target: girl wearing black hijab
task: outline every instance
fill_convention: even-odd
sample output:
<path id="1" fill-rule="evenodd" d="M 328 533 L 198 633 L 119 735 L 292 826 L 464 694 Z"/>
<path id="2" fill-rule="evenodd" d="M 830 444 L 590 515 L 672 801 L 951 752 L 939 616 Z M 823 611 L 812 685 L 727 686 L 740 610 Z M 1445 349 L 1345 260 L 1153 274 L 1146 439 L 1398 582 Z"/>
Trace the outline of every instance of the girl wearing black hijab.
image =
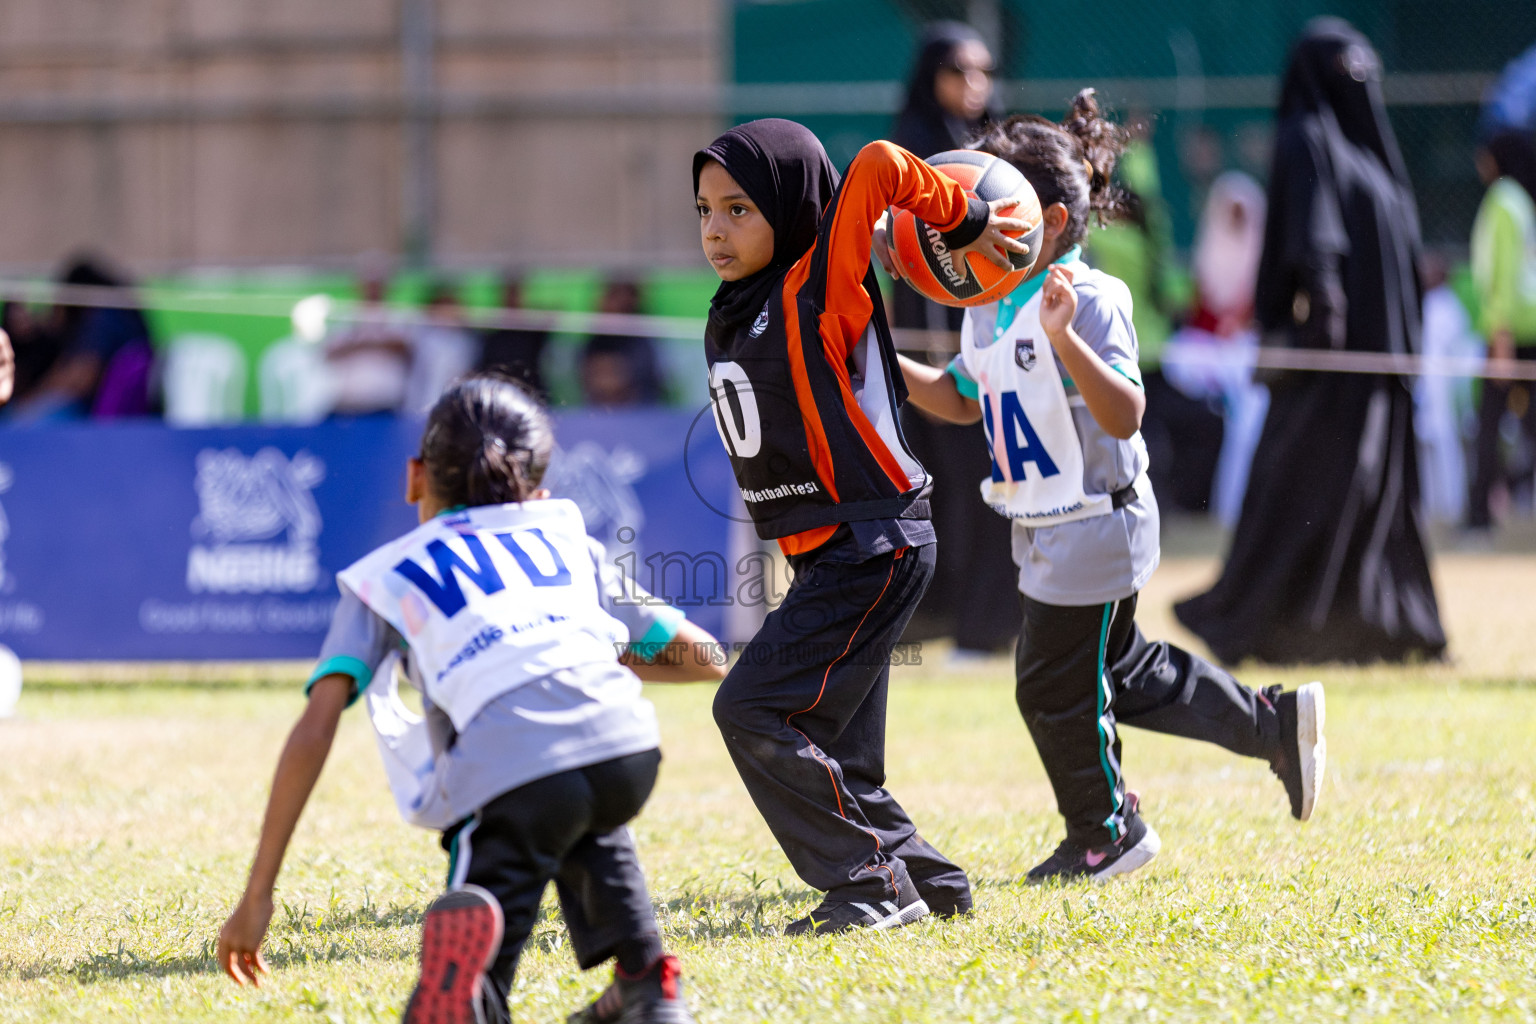
<path id="1" fill-rule="evenodd" d="M 1010 644 L 1018 628 L 1008 523 L 975 500 L 975 481 L 991 472 L 980 426 L 940 423 L 910 407 L 903 412 L 902 425 L 913 452 L 936 473 L 931 498 L 934 528 L 944 555 L 907 634 L 908 639 L 954 638 L 954 660 L 986 655 Z M 981 35 L 963 23 L 943 21 L 930 24 L 923 33 L 910 78 L 906 101 L 890 137 L 898 145 L 923 157 L 966 146 L 999 118 L 992 87 L 993 57 Z M 963 311 L 930 301 L 909 287 L 898 285 L 893 292 L 893 322 L 896 327 L 958 332 Z M 943 366 L 952 353 L 946 351 L 933 357 Z"/>
<path id="2" fill-rule="evenodd" d="M 873 227 L 889 205 L 910 210 L 938 230 L 960 267 L 970 251 L 1001 264 L 1022 246 L 1001 232 L 1022 229 L 908 152 L 887 142 L 871 143 L 854 159 L 841 183 L 816 136 L 797 123 L 768 118 L 731 129 L 694 157 L 693 176 L 704 252 L 723 282 L 711 305 L 705 342 L 715 420 L 759 537 L 777 539 L 795 574 L 791 587 L 722 683 L 714 703 L 715 719 L 750 795 L 800 878 L 827 896 L 809 915 L 788 925 L 788 934 L 902 926 L 929 913 L 962 914 L 972 906 L 967 876 L 918 835 L 906 813 L 885 788 L 884 745 L 887 682 L 893 649 L 933 573 L 935 544 L 925 498 L 929 477 L 905 445 L 896 416 L 905 395 L 870 258 Z"/>
<path id="3" fill-rule="evenodd" d="M 1176 606 L 1177 617 L 1228 663 L 1254 658 L 1273 663 L 1339 661 L 1356 663 L 1440 656 L 1446 647 L 1418 518 L 1418 478 L 1408 378 L 1320 372 L 1294 372 L 1270 381 L 1271 401 L 1226 567 L 1212 590 Z M 1381 99 L 1379 60 L 1365 37 L 1339 18 L 1314 19 L 1293 48 L 1283 86 L 1269 187 L 1269 210 L 1256 293 L 1256 316 L 1269 346 L 1406 354 L 1418 351 L 1421 316 L 1418 217 L 1410 183 Z"/>

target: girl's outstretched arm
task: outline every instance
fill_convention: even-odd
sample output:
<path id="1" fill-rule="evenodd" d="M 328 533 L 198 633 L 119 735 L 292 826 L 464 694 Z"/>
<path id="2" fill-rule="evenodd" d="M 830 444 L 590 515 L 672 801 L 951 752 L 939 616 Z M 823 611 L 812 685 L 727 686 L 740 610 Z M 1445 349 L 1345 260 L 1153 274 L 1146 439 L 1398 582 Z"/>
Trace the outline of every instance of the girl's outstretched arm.
<path id="1" fill-rule="evenodd" d="M 1071 271 L 1061 266 L 1052 266 L 1041 290 L 1040 322 L 1063 366 L 1076 385 L 1091 415 L 1105 432 L 1119 439 L 1129 439 L 1139 430 L 1145 409 L 1145 396 L 1140 387 L 1100 359 L 1071 326 L 1078 302 Z"/>
<path id="2" fill-rule="evenodd" d="M 259 985 L 258 974 L 269 973 L 259 951 L 273 912 L 273 887 L 291 836 L 329 753 L 340 717 L 351 696 L 354 682 L 349 676 L 334 674 L 318 679 L 311 689 L 308 705 L 292 730 L 279 759 L 257 849 L 244 896 L 219 933 L 216 961 L 237 984 Z"/>
<path id="3" fill-rule="evenodd" d="M 921 410 L 952 423 L 967 424 L 977 422 L 981 416 L 981 407 L 978 402 L 960 393 L 952 376 L 941 368 L 925 365 L 898 353 L 898 362 L 906 383 L 909 400 Z"/>
<path id="4" fill-rule="evenodd" d="M 645 682 L 668 682 L 721 681 L 726 675 L 725 648 L 715 637 L 692 622 L 684 620 L 671 640 L 646 659 L 633 650 L 618 659 Z"/>
<path id="5" fill-rule="evenodd" d="M 1006 200 L 989 203 L 968 198 L 963 187 L 907 151 L 883 140 L 867 144 L 851 163 L 821 225 L 811 260 L 790 272 L 787 287 L 800 288 L 813 272 L 824 275 L 822 337 L 835 344 L 835 360 L 844 360 L 864 334 L 872 307 L 862 282 L 868 269 L 875 233 L 888 207 L 895 206 L 910 210 L 945 234 L 956 254 L 975 252 L 1002 266 L 1008 266 L 1007 251 L 1025 250 L 1023 243 L 1003 233 L 1027 229 L 1025 222 L 999 213 Z"/>

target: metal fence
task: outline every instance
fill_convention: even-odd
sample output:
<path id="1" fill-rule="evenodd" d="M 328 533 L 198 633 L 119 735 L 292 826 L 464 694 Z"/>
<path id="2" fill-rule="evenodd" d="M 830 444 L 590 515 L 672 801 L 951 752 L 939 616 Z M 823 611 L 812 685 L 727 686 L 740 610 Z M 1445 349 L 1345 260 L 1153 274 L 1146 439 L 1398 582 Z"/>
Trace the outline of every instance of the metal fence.
<path id="1" fill-rule="evenodd" d="M 1383 58 L 1385 97 L 1419 197 L 1426 241 L 1453 254 L 1463 251 L 1481 190 L 1472 161 L 1480 97 L 1505 63 L 1536 42 L 1536 5 L 1525 0 L 1497 0 L 1455 5 L 1414 0 L 1275 0 L 1249 3 L 1173 0 L 1150 4 L 1122 0 L 1092 5 L 1058 5 L 1018 0 L 738 0 L 733 4 L 734 88 L 731 97 L 736 117 L 779 115 L 803 120 L 822 136 L 836 162 L 846 161 L 865 140 L 888 134 L 922 25 L 937 18 L 969 21 L 992 41 L 999 69 L 998 92 L 1005 110 L 1058 114 L 1077 88 L 1092 84 L 1113 108 L 1148 127 L 1178 243 L 1187 246 L 1206 187 L 1220 171 L 1237 167 L 1263 180 L 1267 172 L 1273 111 L 1289 45 L 1309 18 L 1326 13 L 1348 18 L 1372 40 Z"/>

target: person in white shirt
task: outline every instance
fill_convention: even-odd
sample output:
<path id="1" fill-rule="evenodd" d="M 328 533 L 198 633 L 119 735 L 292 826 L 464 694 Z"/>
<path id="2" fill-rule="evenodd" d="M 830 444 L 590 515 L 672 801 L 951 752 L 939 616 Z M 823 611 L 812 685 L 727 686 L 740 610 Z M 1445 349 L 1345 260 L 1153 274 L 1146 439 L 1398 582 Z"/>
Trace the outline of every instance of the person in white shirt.
<path id="1" fill-rule="evenodd" d="M 723 657 L 711 636 L 610 569 L 572 501 L 552 499 L 540 486 L 555 443 L 548 415 L 528 389 L 504 377 L 478 374 L 453 385 L 432 408 L 418 458 L 409 459 L 406 499 L 417 505 L 421 526 L 337 574 L 343 594 L 308 691 L 309 701 L 280 758 L 246 892 L 219 934 L 218 963 L 239 984 L 266 972 L 259 950 L 273 911 L 273 886 L 294 828 L 325 761 L 342 711 L 366 693 L 398 805 L 411 822 L 441 829 L 449 860 L 449 892 L 431 905 L 424 921 L 420 980 L 404 1015 L 407 1022 L 454 1020 L 510 1021 L 507 999 L 520 951 L 533 929 L 544 888 L 553 880 L 581 968 L 617 959 L 615 983 L 572 1021 L 692 1022 L 681 994 L 677 960 L 665 953 L 628 828 L 653 788 L 660 758 L 655 709 L 641 695 L 640 678 L 676 681 L 723 678 Z M 414 765 L 389 758 L 406 748 L 378 692 L 398 651 L 408 679 L 422 694 L 429 745 Z"/>

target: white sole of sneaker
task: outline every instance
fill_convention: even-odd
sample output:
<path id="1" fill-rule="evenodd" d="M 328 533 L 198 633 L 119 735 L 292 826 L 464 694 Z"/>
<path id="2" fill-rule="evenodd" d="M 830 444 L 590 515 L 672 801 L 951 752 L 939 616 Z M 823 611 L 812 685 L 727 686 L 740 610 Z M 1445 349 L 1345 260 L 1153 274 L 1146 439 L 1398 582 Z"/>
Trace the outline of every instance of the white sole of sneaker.
<path id="1" fill-rule="evenodd" d="M 1326 715 L 1324 689 L 1320 682 L 1315 681 L 1304 684 L 1296 690 L 1297 704 L 1297 740 L 1301 775 L 1302 803 L 1299 820 L 1307 821 L 1313 813 L 1323 782 L 1326 770 L 1326 740 L 1324 734 Z"/>
<path id="2" fill-rule="evenodd" d="M 869 926 L 872 930 L 887 930 L 907 925 L 929 915 L 930 911 L 925 901 L 920 899 L 906 907 L 896 911 L 890 903 L 880 905 L 854 904 L 876 919 L 876 923 Z M 882 911 L 887 915 L 882 917 Z"/>
<path id="3" fill-rule="evenodd" d="M 1148 823 L 1145 834 L 1137 845 L 1122 855 L 1111 864 L 1100 871 L 1093 873 L 1092 878 L 1101 883 L 1106 883 L 1116 877 L 1134 872 L 1154 859 L 1160 851 L 1160 838 L 1153 827 Z"/>

